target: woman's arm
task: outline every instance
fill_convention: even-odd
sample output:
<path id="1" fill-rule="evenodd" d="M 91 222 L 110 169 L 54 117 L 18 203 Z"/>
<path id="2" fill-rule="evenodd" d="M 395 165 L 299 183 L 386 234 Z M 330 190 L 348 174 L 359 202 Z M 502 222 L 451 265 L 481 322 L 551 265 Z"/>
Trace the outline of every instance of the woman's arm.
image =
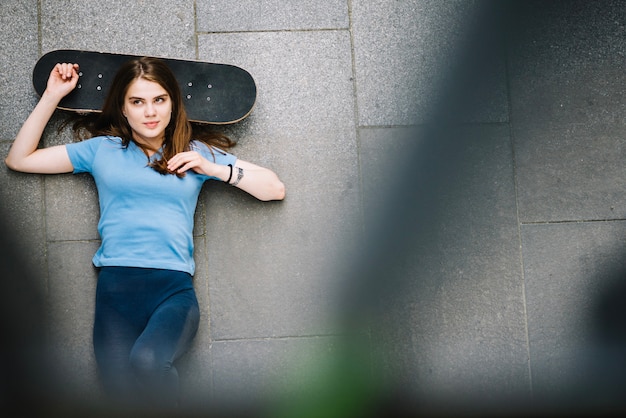
<path id="1" fill-rule="evenodd" d="M 64 145 L 57 146 L 41 149 L 37 148 L 45 128 L 61 99 L 72 91 L 75 87 L 79 77 L 77 71 L 79 67 L 75 64 L 57 64 L 51 72 L 46 89 L 37 105 L 22 126 L 10 149 L 5 161 L 6 165 L 12 170 L 33 173 L 44 173 L 49 174 L 71 172 L 73 168 Z"/>
<path id="2" fill-rule="evenodd" d="M 267 201 L 272 200 L 283 200 L 285 196 L 285 186 L 274 172 L 266 168 L 261 167 L 249 162 L 238 159 L 233 169 L 233 174 L 230 183 L 261 200 Z"/>
<path id="3" fill-rule="evenodd" d="M 285 196 L 285 186 L 274 172 L 268 169 L 243 160 L 238 160 L 232 170 L 232 177 L 231 175 L 231 167 L 214 163 L 209 161 L 197 152 L 191 151 L 177 154 L 168 161 L 168 168 L 173 171 L 184 172 L 191 169 L 195 172 L 218 178 L 226 182 L 230 179 L 229 184 L 233 185 L 245 191 L 260 200 L 266 201 L 275 200 L 282 200 Z"/>

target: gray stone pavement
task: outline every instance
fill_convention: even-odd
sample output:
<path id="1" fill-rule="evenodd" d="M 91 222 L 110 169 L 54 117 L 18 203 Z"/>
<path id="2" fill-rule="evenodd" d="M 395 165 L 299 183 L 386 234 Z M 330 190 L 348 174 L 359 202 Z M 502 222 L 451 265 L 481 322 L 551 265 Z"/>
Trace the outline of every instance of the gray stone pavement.
<path id="1" fill-rule="evenodd" d="M 364 349 L 373 351 L 371 367 L 382 385 L 401 386 L 404 397 L 436 409 L 453 401 L 481 408 L 511 400 L 525 404 L 560 399 L 589 381 L 612 401 L 608 387 L 623 388 L 620 370 L 598 341 L 615 342 L 618 355 L 624 352 L 618 337 L 602 315 L 614 308 L 606 294 L 618 294 L 626 235 L 626 94 L 626 4 L 622 1 L 522 2 L 530 12 L 523 21 L 520 40 L 488 68 L 488 84 L 476 95 L 478 105 L 457 132 L 464 160 L 451 168 L 446 188 L 438 191 L 439 212 L 432 236 L 418 237 L 414 255 L 398 260 L 364 260 L 357 258 L 383 196 L 413 171 L 402 170 L 407 151 L 430 140 L 422 133 L 458 46 L 468 35 L 478 2 L 421 0 L 212 1 L 206 0 L 122 1 L 4 0 L 0 8 L 0 155 L 5 155 L 17 130 L 37 101 L 29 76 L 38 57 L 52 49 L 71 48 L 205 60 L 240 65 L 254 76 L 259 90 L 256 108 L 247 119 L 224 130 L 238 142 L 235 155 L 274 169 L 286 184 L 287 198 L 282 202 L 263 203 L 221 184 L 207 184 L 200 197 L 195 228 L 197 271 L 195 282 L 202 313 L 201 326 L 192 350 L 179 364 L 184 404 L 203 408 L 275 396 L 307 381 L 311 363 L 319 365 L 338 348 L 344 291 L 367 292 L 370 283 L 347 274 L 356 263 L 389 263 L 389 276 L 401 273 L 402 286 L 391 299 L 382 297 L 381 329 L 372 329 Z M 96 272 L 89 262 L 98 245 L 96 188 L 89 176 L 39 176 L 16 173 L 0 168 L 1 204 L 45 296 L 51 355 L 60 370 L 58 380 L 69 399 L 99 399 L 91 337 Z M 71 142 L 70 133 L 53 129 L 64 117 L 59 113 L 44 136 L 45 145 Z M 619 380 L 594 380 L 597 371 L 613 371 Z M 398 207 L 391 207 L 386 218 L 392 224 Z M 381 283 L 398 283 L 390 277 L 377 277 Z M 429 223 L 416 214 L 412 223 Z"/>

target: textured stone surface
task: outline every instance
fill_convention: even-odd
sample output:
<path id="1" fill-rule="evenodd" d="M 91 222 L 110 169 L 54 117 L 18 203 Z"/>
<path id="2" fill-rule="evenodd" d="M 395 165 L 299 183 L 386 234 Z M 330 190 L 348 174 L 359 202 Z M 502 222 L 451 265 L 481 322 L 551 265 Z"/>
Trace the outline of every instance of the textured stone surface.
<path id="1" fill-rule="evenodd" d="M 313 374 L 317 373 L 327 364 L 323 362 L 333 351 L 333 338 L 288 338 L 286 339 L 272 339 L 216 342 L 211 347 L 213 378 L 216 389 L 214 393 L 214 403 L 232 407 L 243 405 L 248 402 L 283 397 L 290 393 L 297 393 Z"/>
<path id="2" fill-rule="evenodd" d="M 326 329 L 318 324 L 329 311 L 329 296 L 341 280 L 335 269 L 344 252 L 341 246 L 345 234 L 350 234 L 359 216 L 357 154 L 355 138 L 352 87 L 350 80 L 350 46 L 347 32 L 299 32 L 295 33 L 219 34 L 199 37 L 199 51 L 203 59 L 235 63 L 248 69 L 254 76 L 259 87 L 258 103 L 251 117 L 237 134 L 241 135 L 239 145 L 233 150 L 240 158 L 271 167 L 284 179 L 288 196 L 283 203 L 259 204 L 233 190 L 210 185 L 206 194 L 208 251 L 212 305 L 212 336 L 217 339 L 228 338 L 287 336 L 320 332 Z"/>
<path id="3" fill-rule="evenodd" d="M 433 217 L 426 211 L 417 212 L 398 229 L 413 237 L 406 240 L 413 245 L 405 254 L 397 254 L 402 261 L 394 265 L 387 264 L 387 281 L 393 288 L 385 287 L 383 310 L 385 317 L 380 333 L 387 337 L 385 354 L 394 378 L 399 379 L 403 388 L 412 391 L 425 403 L 454 401 L 487 405 L 500 398 L 529 398 L 523 278 L 519 270 L 518 237 L 511 145 L 507 128 L 503 126 L 484 126 L 458 129 L 454 136 L 456 152 L 462 155 L 462 162 L 447 165 L 445 158 L 437 159 L 434 165 L 443 167 L 432 172 L 433 180 L 441 187 L 431 191 L 436 195 L 410 196 L 417 190 L 428 193 L 421 180 L 415 179 L 415 190 L 405 189 L 407 205 L 424 199 L 435 207 Z M 390 164 L 380 164 L 380 155 L 406 152 L 429 153 L 432 147 L 427 143 L 434 140 L 415 130 L 387 128 L 361 131 L 361 154 L 364 179 L 377 179 L 369 184 L 382 185 L 381 176 Z M 376 193 L 376 187 L 365 187 L 366 193 Z M 373 240 L 384 240 L 387 236 L 369 236 Z M 365 195 L 365 202 L 373 201 L 374 195 Z M 395 220 L 387 219 L 390 229 Z M 413 146 L 417 140 L 422 146 Z"/>
<path id="4" fill-rule="evenodd" d="M 443 91 L 446 78 L 451 70 L 460 43 L 464 41 L 475 20 L 476 3 L 465 1 L 440 2 L 431 0 L 416 0 L 397 2 L 382 0 L 361 0 L 352 2 L 352 19 L 354 38 L 354 55 L 360 125 L 388 126 L 421 123 L 428 121 L 439 94 Z M 471 116 L 472 121 L 489 122 L 502 122 L 508 119 L 504 57 L 502 61 L 493 63 L 490 71 L 488 88 L 481 92 L 475 114 Z"/>
<path id="5" fill-rule="evenodd" d="M 45 227 L 45 221 L 42 216 L 45 203 L 43 198 L 44 194 L 43 184 L 44 180 L 39 176 L 34 176 L 11 171 L 3 165 L 0 171 L 0 210 L 5 217 L 3 220 L 14 233 L 23 253 L 25 259 L 33 270 L 41 286 L 45 289 L 47 273 L 45 256 L 46 250 Z M 10 142 L 0 142 L 0 151 L 4 157 L 8 151 Z"/>
<path id="6" fill-rule="evenodd" d="M 31 70 L 37 60 L 39 48 L 38 39 L 38 30 L 37 1 L 33 0 L 5 0 L 0 6 L 0 35 L 2 58 L 0 65 L 0 84 L 2 88 L 0 98 L 0 140 L 11 140 L 17 134 L 20 124 L 28 115 L 35 103 L 35 97 L 31 79 Z"/>
<path id="7" fill-rule="evenodd" d="M 97 278 L 96 271 L 91 263 L 91 259 L 100 243 L 94 242 L 65 241 L 67 242 L 49 242 L 47 258 L 49 271 L 48 298 L 48 322 L 50 337 L 50 349 L 58 374 L 63 381 L 59 383 L 61 392 L 67 396 L 97 396 L 99 389 L 92 343 L 92 332 Z"/>
<path id="8" fill-rule="evenodd" d="M 196 2 L 197 26 L 199 32 L 235 32 L 282 30 L 310 30 L 333 29 L 348 29 L 348 4 L 341 0 L 322 0 L 314 2 L 305 2 L 294 0 L 271 0 L 260 2 L 252 0 L 246 0 L 233 3 L 226 0 L 216 1 L 202 0 Z"/>
<path id="9" fill-rule="evenodd" d="M 541 123 L 517 124 L 514 129 L 520 217 L 523 222 L 544 222 L 548 221 L 622 219 L 626 216 L 626 168 L 623 163 L 626 153 L 626 130 L 623 125 L 592 123 L 588 124 L 547 122 Z"/>
<path id="10" fill-rule="evenodd" d="M 68 0 L 42 1 L 41 10 L 41 51 L 46 52 L 53 49 L 83 49 L 110 52 L 171 57 L 190 59 L 195 58 L 194 0 L 169 0 L 165 2 L 125 1 L 116 1 L 100 2 L 96 0 L 83 1 L 76 3 Z"/>
<path id="11" fill-rule="evenodd" d="M 206 184 L 195 216 L 196 288 L 201 309 L 200 329 L 190 353 L 179 364 L 184 404 L 209 408 L 238 394 L 250 400 L 281 384 L 293 371 L 284 361 L 305 353 L 333 353 L 330 333 L 341 332 L 336 315 L 356 306 L 379 315 L 370 332 L 374 364 L 386 371 L 386 383 L 397 383 L 424 405 L 450 405 L 449 400 L 485 407 L 523 399 L 532 391 L 537 400 L 559 392 L 562 382 L 591 382 L 569 400 L 614 399 L 612 388 L 624 388 L 619 376 L 622 347 L 612 333 L 622 325 L 607 319 L 622 291 L 614 283 L 622 277 L 626 205 L 623 163 L 626 103 L 624 99 L 625 9 L 622 1 L 526 1 L 517 21 L 523 31 L 511 49 L 486 65 L 485 83 L 477 86 L 472 115 L 460 115 L 466 126 L 457 131 L 459 160 L 431 156 L 427 122 L 460 42 L 466 39 L 478 1 L 387 0 L 251 2 L 167 1 L 5 1 L 1 6 L 0 151 L 3 156 L 36 101 L 29 76 L 38 55 L 54 48 L 74 48 L 197 59 L 240 65 L 252 73 L 259 87 L 256 108 L 245 121 L 223 129 L 239 143 L 232 151 L 241 158 L 274 169 L 288 187 L 284 202 L 262 203 L 221 183 Z M 0 169 L 1 202 L 8 222 L 22 241 L 27 262 L 36 267 L 42 289 L 46 290 L 51 354 L 65 373 L 58 383 L 72 400 L 98 395 L 91 341 L 95 272 L 90 261 L 99 243 L 96 231 L 97 199 L 92 180 L 84 176 L 41 176 L 16 173 Z M 407 220 L 405 235 L 418 231 L 403 259 L 383 251 L 396 241 L 365 241 L 362 234 L 391 227 L 397 219 Z M 55 131 L 64 116 L 58 113 L 44 134 L 43 145 L 71 142 L 70 132 Z M 432 203 L 433 222 L 403 210 L 415 203 Z M 374 266 L 385 267 L 377 277 L 353 276 Z M 381 250 L 358 259 L 363 243 Z"/>
<path id="12" fill-rule="evenodd" d="M 541 225 L 525 225 L 522 230 L 522 241 L 525 250 L 524 261 L 531 369 L 535 397 L 539 400 L 559 400 L 573 395 L 580 397 L 580 401 L 593 403 L 595 399 L 604 399 L 611 404 L 621 397 L 617 388 L 623 387 L 621 359 L 617 358 L 624 349 L 620 330 L 624 321 L 622 302 L 625 290 L 623 280 L 626 267 L 624 260 L 626 224 L 622 221 L 606 222 L 578 222 Z"/>
<path id="13" fill-rule="evenodd" d="M 532 24 L 526 26 L 514 48 L 510 51 L 511 85 L 511 119 L 515 142 L 520 210 L 521 219 L 526 222 L 576 220 L 623 219 L 626 209 L 624 158 L 626 102 L 623 85 L 626 80 L 623 69 L 626 46 L 624 42 L 625 11 L 622 2 L 606 2 L 602 8 L 583 2 L 573 2 L 567 10 L 559 2 L 544 8 L 529 7 Z"/>

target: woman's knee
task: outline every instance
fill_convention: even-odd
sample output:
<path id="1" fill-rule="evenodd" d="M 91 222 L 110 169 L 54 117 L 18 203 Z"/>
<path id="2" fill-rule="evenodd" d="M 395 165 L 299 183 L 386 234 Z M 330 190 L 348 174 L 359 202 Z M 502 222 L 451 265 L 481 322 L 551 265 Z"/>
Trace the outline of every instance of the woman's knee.
<path id="1" fill-rule="evenodd" d="M 167 359 L 160 358 L 157 354 L 156 350 L 150 347 L 143 346 L 139 347 L 135 346 L 130 354 L 130 364 L 135 373 L 145 376 L 157 376 L 169 372 L 172 366 L 172 362 Z"/>

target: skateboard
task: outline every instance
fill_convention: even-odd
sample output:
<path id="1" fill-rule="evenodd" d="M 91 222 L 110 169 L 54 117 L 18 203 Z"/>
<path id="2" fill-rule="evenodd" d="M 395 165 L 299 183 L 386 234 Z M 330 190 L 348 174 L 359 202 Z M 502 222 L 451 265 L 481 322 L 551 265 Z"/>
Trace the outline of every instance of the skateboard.
<path id="1" fill-rule="evenodd" d="M 188 118 L 193 122 L 209 124 L 231 124 L 242 120 L 250 114 L 256 101 L 257 89 L 254 79 L 247 71 L 234 65 L 165 58 L 161 58 L 173 72 L 179 83 Z M 78 85 L 72 92 L 62 99 L 58 106 L 59 109 L 81 113 L 100 112 L 116 70 L 125 62 L 140 57 L 135 55 L 119 54 L 67 49 L 48 52 L 39 59 L 33 70 L 33 84 L 36 92 L 39 96 L 43 94 L 52 68 L 59 62 L 79 63 L 80 68 Z"/>

